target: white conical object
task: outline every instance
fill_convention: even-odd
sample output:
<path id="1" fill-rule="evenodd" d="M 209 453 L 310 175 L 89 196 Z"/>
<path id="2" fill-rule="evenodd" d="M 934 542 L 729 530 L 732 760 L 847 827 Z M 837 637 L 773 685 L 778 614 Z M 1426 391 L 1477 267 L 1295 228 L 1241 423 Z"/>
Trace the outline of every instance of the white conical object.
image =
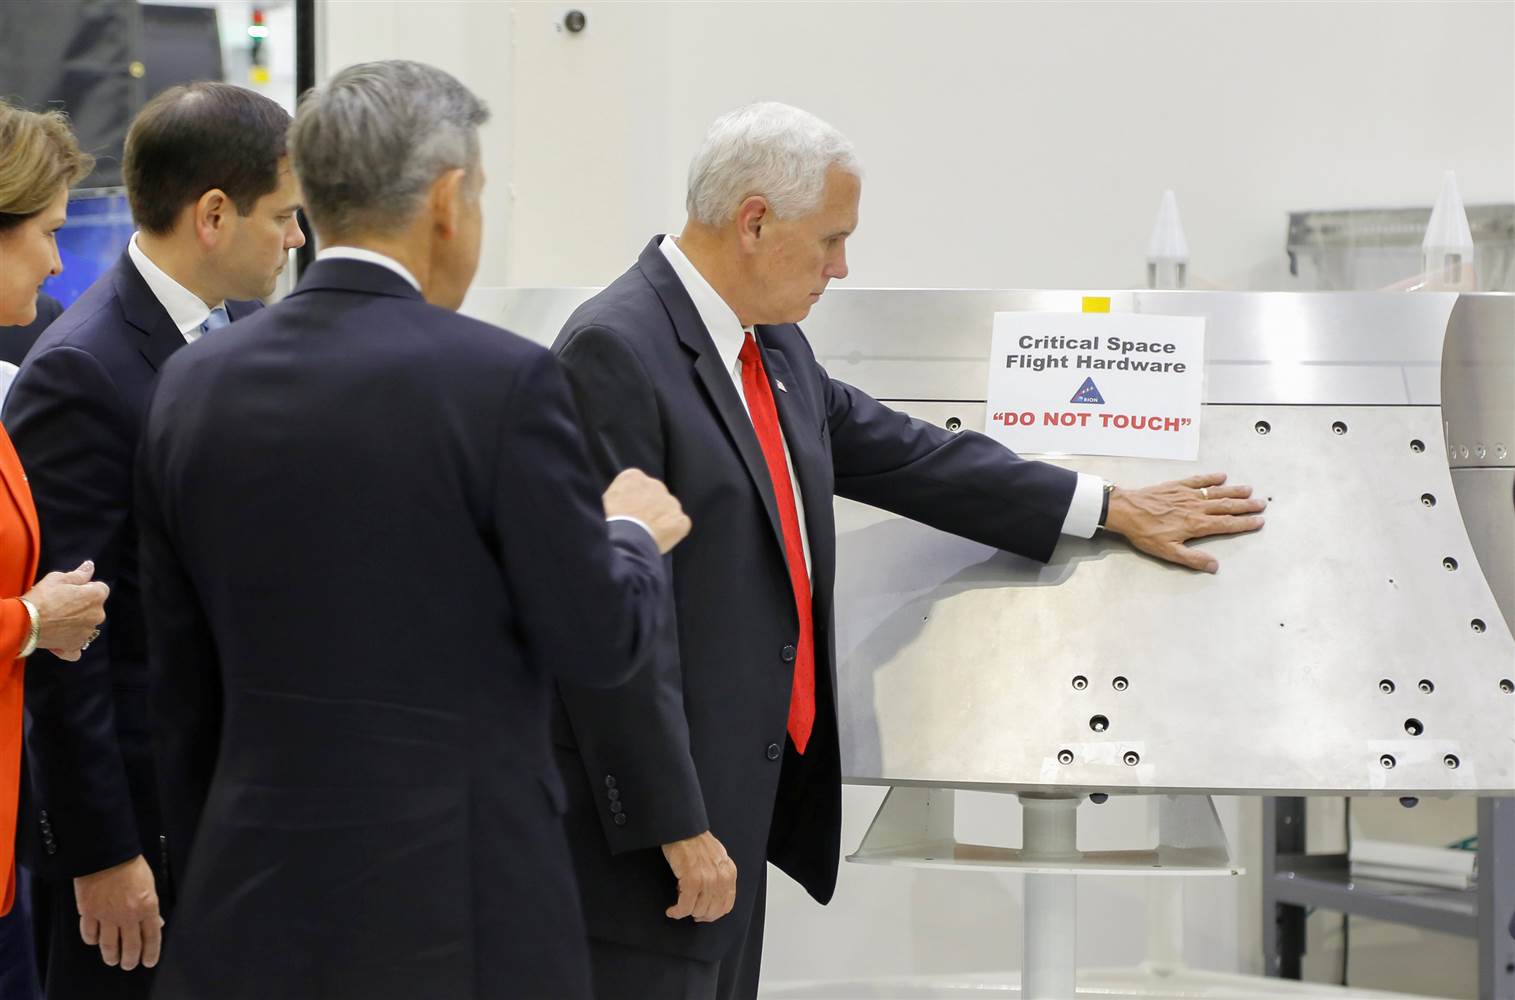
<path id="1" fill-rule="evenodd" d="M 1472 261 L 1474 254 L 1474 246 L 1468 219 L 1458 188 L 1455 173 L 1447 170 L 1444 174 L 1441 190 L 1432 212 L 1422 246 L 1423 252 L 1436 251 L 1440 253 L 1459 252 L 1465 261 Z"/>
<path id="2" fill-rule="evenodd" d="M 1188 261 L 1190 254 L 1177 207 L 1175 193 L 1171 190 L 1165 190 L 1149 241 L 1147 256 L 1148 261 Z"/>

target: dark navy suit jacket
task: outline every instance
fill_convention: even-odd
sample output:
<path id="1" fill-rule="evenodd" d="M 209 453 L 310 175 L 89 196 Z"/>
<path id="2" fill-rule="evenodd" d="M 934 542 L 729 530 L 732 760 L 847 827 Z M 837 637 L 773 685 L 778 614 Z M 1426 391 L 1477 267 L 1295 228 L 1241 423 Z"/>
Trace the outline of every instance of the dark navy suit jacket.
<path id="1" fill-rule="evenodd" d="M 645 529 L 621 520 L 607 526 L 565 375 L 551 353 L 505 331 L 428 304 L 398 275 L 370 262 L 317 261 L 287 300 L 191 345 L 166 367 L 145 429 L 138 479 L 157 744 L 166 818 L 178 844 L 193 830 L 192 853 L 175 852 L 182 892 L 154 998 L 450 998 L 580 1000 L 590 995 L 583 924 L 561 822 L 563 791 L 546 736 L 551 681 L 600 686 L 624 681 L 649 654 L 669 594 L 663 562 Z"/>
<path id="2" fill-rule="evenodd" d="M 61 662 L 43 650 L 33 655 L 26 670 L 27 752 L 31 782 L 21 821 L 27 824 L 24 859 L 36 872 L 59 881 L 99 871 L 143 854 L 154 870 L 163 907 L 173 900 L 163 860 L 166 853 L 151 755 L 147 690 L 148 674 L 133 506 L 133 463 L 142 421 L 160 368 L 186 341 L 126 253 L 42 334 L 24 359 L 5 404 L 3 421 L 28 474 L 42 533 L 40 573 L 72 570 L 88 558 L 96 563 L 95 577 L 112 587 L 101 635 L 77 663 Z M 229 302 L 228 312 L 233 321 L 262 308 L 258 303 Z"/>
<path id="3" fill-rule="evenodd" d="M 1076 473 L 1018 457 L 980 433 L 955 434 L 890 409 L 853 387 L 829 377 L 796 325 L 760 326 L 755 331 L 769 378 L 786 389 L 772 392 L 802 496 L 811 554 L 818 713 L 807 753 L 800 759 L 784 746 L 798 625 L 773 490 L 752 423 L 693 303 L 654 239 L 631 269 L 572 314 L 555 345 L 612 466 L 636 466 L 666 481 L 694 522 L 693 533 L 672 554 L 675 611 L 653 664 L 620 689 L 593 691 L 565 684 L 554 736 L 570 792 L 569 828 L 591 935 L 639 947 L 709 960 L 723 956 L 745 924 L 769 859 L 824 903 L 833 894 L 839 853 L 840 771 L 836 716 L 833 600 L 836 552 L 832 494 L 867 503 L 986 544 L 1045 561 L 1057 543 L 1076 486 Z M 668 920 L 663 914 L 677 894 L 659 845 L 708 830 L 722 842 L 739 869 L 737 905 L 730 917 L 708 924 Z"/>

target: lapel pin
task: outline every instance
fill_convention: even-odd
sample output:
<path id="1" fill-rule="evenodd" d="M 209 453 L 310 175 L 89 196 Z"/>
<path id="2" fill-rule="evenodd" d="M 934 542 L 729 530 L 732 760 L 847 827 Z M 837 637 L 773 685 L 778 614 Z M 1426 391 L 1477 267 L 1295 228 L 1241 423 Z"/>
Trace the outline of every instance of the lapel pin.
<path id="1" fill-rule="evenodd" d="M 787 389 L 782 381 L 775 379 L 775 383 L 778 389 L 781 391 L 787 392 Z"/>

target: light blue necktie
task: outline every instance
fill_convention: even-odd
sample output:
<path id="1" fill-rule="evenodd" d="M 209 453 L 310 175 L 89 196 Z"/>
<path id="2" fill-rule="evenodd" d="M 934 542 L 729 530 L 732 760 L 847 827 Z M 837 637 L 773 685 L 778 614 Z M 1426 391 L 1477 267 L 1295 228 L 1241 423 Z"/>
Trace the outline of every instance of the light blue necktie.
<path id="1" fill-rule="evenodd" d="M 226 326 L 231 322 L 224 306 L 218 306 L 211 311 L 207 318 L 200 326 L 200 332 L 202 336 Z"/>

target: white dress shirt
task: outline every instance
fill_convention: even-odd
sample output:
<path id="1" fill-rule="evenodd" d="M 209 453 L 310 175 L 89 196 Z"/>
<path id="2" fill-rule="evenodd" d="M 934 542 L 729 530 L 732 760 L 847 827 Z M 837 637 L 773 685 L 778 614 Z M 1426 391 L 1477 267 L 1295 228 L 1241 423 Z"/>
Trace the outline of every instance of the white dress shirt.
<path id="1" fill-rule="evenodd" d="M 725 367 L 732 376 L 738 396 L 747 407 L 741 381 L 741 364 L 738 357 L 747 332 L 732 311 L 683 253 L 672 236 L 665 235 L 658 245 L 689 294 L 715 345 Z M 1103 479 L 1079 472 L 1073 497 L 1062 527 L 1062 533 L 1088 538 L 1096 532 L 1103 503 Z M 788 464 L 798 513 L 808 572 L 810 561 L 809 540 L 805 528 L 804 511 L 798 482 L 794 478 L 794 467 L 785 442 L 785 457 Z"/>
<path id="2" fill-rule="evenodd" d="M 225 303 L 207 304 L 156 265 L 140 248 L 135 232 L 128 245 L 128 255 L 150 289 L 188 344 L 200 339 L 202 325 L 206 322 L 213 308 L 222 307 Z"/>
<path id="3" fill-rule="evenodd" d="M 735 391 L 745 410 L 750 414 L 742 383 L 742 366 L 739 356 L 750 329 L 743 327 L 733 311 L 682 252 L 672 236 L 664 236 L 660 243 L 660 248 L 688 293 L 717 350 L 725 369 L 732 378 Z M 801 490 L 795 474 L 793 461 L 781 427 L 779 433 L 790 478 L 808 577 L 811 571 L 811 555 Z"/>
<path id="4" fill-rule="evenodd" d="M 364 248 L 340 245 L 324 248 L 317 253 L 316 260 L 341 259 L 357 260 L 378 265 L 397 274 L 408 282 L 416 291 L 421 291 L 420 283 L 406 267 L 389 256 Z"/>

